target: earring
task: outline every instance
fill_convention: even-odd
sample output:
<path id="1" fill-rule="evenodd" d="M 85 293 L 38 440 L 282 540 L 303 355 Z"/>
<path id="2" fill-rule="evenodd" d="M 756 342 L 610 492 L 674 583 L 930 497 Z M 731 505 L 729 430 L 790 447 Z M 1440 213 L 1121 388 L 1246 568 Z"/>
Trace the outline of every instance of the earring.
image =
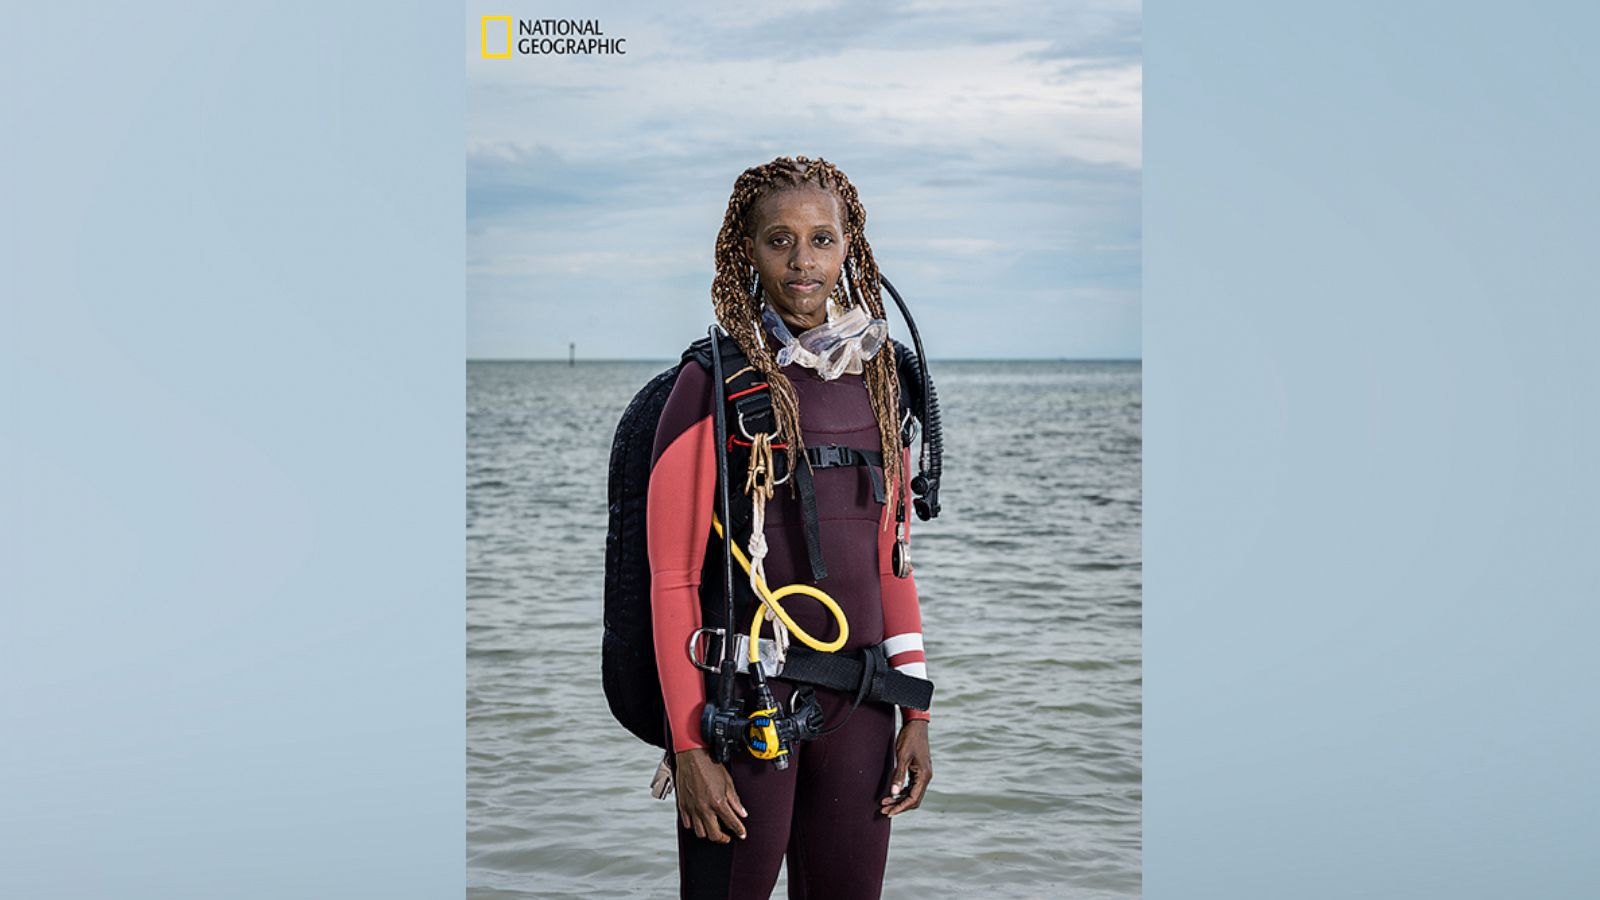
<path id="1" fill-rule="evenodd" d="M 848 295 L 845 291 L 842 275 L 826 302 L 826 320 L 832 321 L 844 313 L 848 306 Z"/>

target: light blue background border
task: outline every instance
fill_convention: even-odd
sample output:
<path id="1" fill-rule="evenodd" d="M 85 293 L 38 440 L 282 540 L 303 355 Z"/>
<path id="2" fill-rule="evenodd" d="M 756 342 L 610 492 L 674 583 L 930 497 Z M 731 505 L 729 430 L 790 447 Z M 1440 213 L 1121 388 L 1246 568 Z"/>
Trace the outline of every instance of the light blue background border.
<path id="1" fill-rule="evenodd" d="M 1168 3 L 1147 9 L 1145 225 L 1146 884 L 1150 899 L 1600 897 L 1600 723 L 1594 693 L 1600 682 L 1600 509 L 1596 279 L 1597 64 L 1591 43 L 1600 21 L 1593 5 Z"/>
<path id="2" fill-rule="evenodd" d="M 462 209 L 460 15 L 445 5 L 280 3 L 273 12 L 147 3 L 91 9 L 61 3 L 9 10 L 0 41 L 4 106 L 0 460 L 4 463 L 0 662 L 0 895 L 36 897 L 450 897 L 462 886 Z M 1596 556 L 1594 224 L 1593 9 L 1367 4 L 1291 12 L 1280 4 L 1168 4 L 1147 10 L 1146 236 L 1147 890 L 1148 897 L 1592 897 L 1596 883 Z"/>
<path id="3" fill-rule="evenodd" d="M 0 545 L 0 675 L 0 896 L 11 898 L 440 898 L 460 896 L 464 886 L 463 181 L 460 14 L 447 4 L 397 3 L 144 4 L 9 4 L 0 38 L 4 112 L 0 323 L 4 537 Z"/>

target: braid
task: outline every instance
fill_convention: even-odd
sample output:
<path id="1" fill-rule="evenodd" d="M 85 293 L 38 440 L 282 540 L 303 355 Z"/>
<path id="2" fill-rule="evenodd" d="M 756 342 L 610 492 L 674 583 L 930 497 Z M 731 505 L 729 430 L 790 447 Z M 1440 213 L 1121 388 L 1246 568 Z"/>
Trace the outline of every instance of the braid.
<path id="1" fill-rule="evenodd" d="M 748 214 L 763 197 L 786 190 L 814 186 L 834 194 L 843 209 L 849 251 L 841 278 L 841 305 L 848 308 L 862 302 L 872 317 L 886 319 L 880 289 L 879 272 L 865 234 L 866 214 L 855 188 L 838 168 L 823 159 L 780 157 L 766 164 L 747 169 L 736 179 L 715 249 L 716 272 L 711 291 L 717 321 L 744 352 L 751 365 L 763 374 L 769 386 L 780 439 L 787 444 L 786 453 L 790 471 L 794 471 L 804 447 L 799 424 L 798 398 L 792 384 L 780 370 L 761 324 L 761 297 L 751 289 L 757 282 L 755 267 L 744 257 L 742 239 L 749 231 Z M 880 433 L 886 480 L 898 503 L 902 473 L 899 420 L 899 388 L 893 344 L 886 343 L 864 366 L 864 379 Z"/>

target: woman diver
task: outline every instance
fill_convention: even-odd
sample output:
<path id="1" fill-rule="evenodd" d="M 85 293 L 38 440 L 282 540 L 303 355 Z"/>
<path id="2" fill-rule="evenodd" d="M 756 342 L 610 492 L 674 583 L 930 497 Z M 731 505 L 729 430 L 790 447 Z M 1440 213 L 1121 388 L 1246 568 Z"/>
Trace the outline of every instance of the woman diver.
<path id="1" fill-rule="evenodd" d="M 723 683 L 689 654 L 713 617 L 702 603 L 701 582 L 723 577 L 717 484 L 720 444 L 740 445 L 767 477 L 766 491 L 742 492 L 761 476 L 730 477 L 732 497 L 754 516 L 732 578 L 751 586 L 804 585 L 827 592 L 839 610 L 795 596 L 785 608 L 791 628 L 772 622 L 780 657 L 791 629 L 801 637 L 833 635 L 840 653 L 867 650 L 903 676 L 926 678 L 919 605 L 903 532 L 912 500 L 895 345 L 888 340 L 878 269 L 864 232 L 865 213 L 853 184 L 830 162 L 800 156 L 749 168 L 736 180 L 716 246 L 716 273 L 712 288 L 716 318 L 747 364 L 744 372 L 724 372 L 724 383 L 770 394 L 772 432 L 751 435 L 742 416 L 727 415 L 721 442 L 717 412 L 730 397 L 703 365 L 683 365 L 657 427 L 650 471 L 647 526 L 654 647 L 666 708 L 669 762 L 678 797 L 680 878 L 683 897 L 769 897 L 787 854 L 789 897 L 847 900 L 880 896 L 893 816 L 920 806 L 932 775 L 926 710 L 903 705 L 897 736 L 894 705 L 845 690 L 801 685 L 778 676 L 758 688 L 750 671 L 740 672 L 736 693 L 742 709 L 771 702 L 778 717 L 805 704 L 820 706 L 820 727 L 787 745 L 780 764 L 747 752 L 719 753 L 709 733 Z M 717 660 L 715 640 L 699 659 Z"/>

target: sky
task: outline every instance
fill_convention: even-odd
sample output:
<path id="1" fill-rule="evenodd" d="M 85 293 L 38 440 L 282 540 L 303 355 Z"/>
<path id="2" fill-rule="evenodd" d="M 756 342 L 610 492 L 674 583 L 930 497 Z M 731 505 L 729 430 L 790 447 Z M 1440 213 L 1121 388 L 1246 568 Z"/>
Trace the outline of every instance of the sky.
<path id="1" fill-rule="evenodd" d="M 744 169 L 784 155 L 822 157 L 839 166 L 856 186 L 867 213 L 866 233 L 880 267 L 910 305 L 931 358 L 1138 358 L 1140 354 L 1141 18 L 1138 4 L 1119 0 L 967 3 L 927 0 L 881 3 L 586 2 L 564 9 L 527 0 L 473 0 L 467 4 L 467 354 L 469 358 L 565 358 L 572 342 L 579 358 L 672 359 L 710 325 L 714 246 L 734 181 Z M 625 38 L 626 55 L 481 57 L 480 21 L 483 15 L 595 19 L 607 38 Z M 890 303 L 891 330 L 904 341 L 908 335 Z"/>

